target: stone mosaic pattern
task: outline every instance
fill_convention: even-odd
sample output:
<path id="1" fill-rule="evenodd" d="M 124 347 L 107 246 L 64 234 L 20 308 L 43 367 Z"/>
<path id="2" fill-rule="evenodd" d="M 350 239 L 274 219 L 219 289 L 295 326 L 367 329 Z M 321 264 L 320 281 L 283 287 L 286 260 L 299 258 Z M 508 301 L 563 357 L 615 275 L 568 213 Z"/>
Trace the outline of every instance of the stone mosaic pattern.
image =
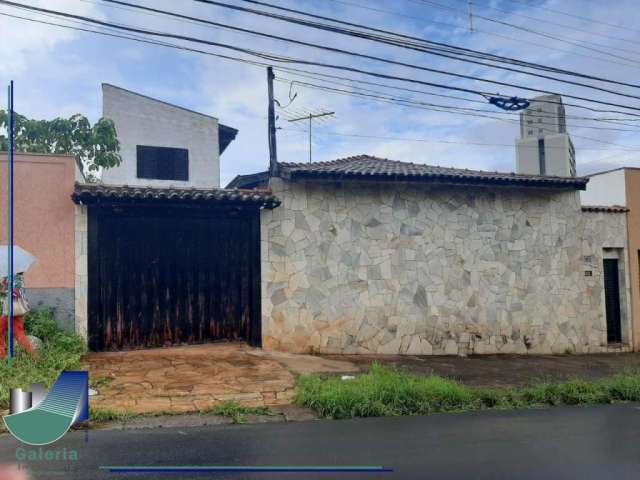
<path id="1" fill-rule="evenodd" d="M 625 248 L 626 214 L 582 212 L 577 192 L 524 189 L 387 184 L 361 184 L 293 183 L 279 178 L 270 180 L 273 191 L 283 202 L 278 209 L 262 212 L 263 348 L 293 352 L 426 354 L 602 352 L 607 351 L 602 276 L 602 248 Z M 626 298 L 628 281 L 621 286 Z"/>
<path id="2" fill-rule="evenodd" d="M 206 344 L 183 347 L 163 348 L 118 352 L 89 353 L 83 360 L 83 368 L 89 370 L 91 378 L 100 382 L 97 386 L 98 395 L 90 397 L 90 408 L 141 413 L 180 412 L 204 411 L 222 403 L 232 401 L 244 406 L 265 406 L 290 404 L 295 392 L 295 379 L 293 374 L 278 362 L 263 355 L 252 355 L 254 349 L 242 343 Z"/>

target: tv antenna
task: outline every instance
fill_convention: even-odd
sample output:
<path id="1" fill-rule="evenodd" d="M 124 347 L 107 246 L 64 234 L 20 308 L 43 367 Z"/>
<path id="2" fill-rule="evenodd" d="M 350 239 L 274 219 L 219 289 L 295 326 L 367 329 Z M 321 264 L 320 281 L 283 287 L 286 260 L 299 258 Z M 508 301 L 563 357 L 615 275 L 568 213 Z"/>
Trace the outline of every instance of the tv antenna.
<path id="1" fill-rule="evenodd" d="M 288 122 L 296 122 L 306 120 L 308 120 L 309 124 L 308 128 L 309 136 L 309 163 L 313 162 L 312 161 L 312 125 L 314 120 L 320 118 L 329 117 L 335 115 L 335 112 L 331 111 L 322 111 L 314 113 L 311 110 L 308 114 L 294 118 L 288 119 Z"/>

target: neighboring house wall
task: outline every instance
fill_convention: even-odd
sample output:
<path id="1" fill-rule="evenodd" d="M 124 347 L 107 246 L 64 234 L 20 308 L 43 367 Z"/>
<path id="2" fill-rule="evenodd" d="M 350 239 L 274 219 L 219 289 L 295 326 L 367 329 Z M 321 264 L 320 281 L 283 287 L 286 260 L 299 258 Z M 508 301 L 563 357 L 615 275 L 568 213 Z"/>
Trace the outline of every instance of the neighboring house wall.
<path id="1" fill-rule="evenodd" d="M 74 205 L 71 200 L 77 168 L 74 157 L 62 155 L 47 155 L 15 153 L 14 186 L 14 242 L 37 257 L 37 261 L 25 275 L 28 299 L 32 307 L 53 307 L 60 324 L 71 331 L 74 327 L 74 288 L 75 284 L 74 263 L 75 254 L 74 243 Z M 0 154 L 0 243 L 6 244 L 8 239 L 7 154 Z"/>
<path id="2" fill-rule="evenodd" d="M 218 119 L 175 106 L 123 89 L 103 83 L 103 116 L 112 119 L 115 124 L 123 161 L 120 166 L 103 171 L 102 183 L 117 185 L 139 185 L 165 187 L 170 186 L 198 187 L 203 188 L 219 187 L 219 140 Z M 143 146 L 167 147 L 188 149 L 188 181 L 137 178 L 137 145 Z"/>
<path id="3" fill-rule="evenodd" d="M 425 354 L 599 352 L 608 351 L 602 276 L 603 248 L 619 249 L 625 259 L 626 214 L 582 213 L 577 191 L 545 191 L 524 188 L 345 183 L 294 183 L 277 178 L 270 181 L 274 192 L 283 202 L 279 208 L 262 212 L 263 348 L 295 352 Z M 628 281 L 621 281 L 622 303 L 626 302 Z M 628 314 L 623 320 L 623 337 L 629 339 Z M 623 280 L 627 278 L 628 266 L 623 260 L 621 267 Z M 629 307 L 622 306 L 623 316 Z"/>
<path id="4" fill-rule="evenodd" d="M 630 277 L 634 333 L 635 331 L 634 342 L 635 350 L 640 350 L 640 169 L 634 168 L 625 169 L 626 191 L 626 205 L 629 209 L 628 218 L 628 230 Z"/>
<path id="5" fill-rule="evenodd" d="M 631 307 L 633 330 L 633 344 L 635 350 L 640 350 L 640 207 L 640 169 L 636 168 L 626 167 L 606 172 L 593 174 L 590 178 L 586 191 L 581 192 L 581 200 L 583 204 L 609 206 L 616 205 L 628 207 L 628 256 L 631 297 Z"/>
<path id="6" fill-rule="evenodd" d="M 585 191 L 580 192 L 582 205 L 593 205 L 610 206 L 614 205 L 623 206 L 627 206 L 625 172 L 624 168 L 600 174 L 596 174 L 589 177 L 589 182 Z"/>

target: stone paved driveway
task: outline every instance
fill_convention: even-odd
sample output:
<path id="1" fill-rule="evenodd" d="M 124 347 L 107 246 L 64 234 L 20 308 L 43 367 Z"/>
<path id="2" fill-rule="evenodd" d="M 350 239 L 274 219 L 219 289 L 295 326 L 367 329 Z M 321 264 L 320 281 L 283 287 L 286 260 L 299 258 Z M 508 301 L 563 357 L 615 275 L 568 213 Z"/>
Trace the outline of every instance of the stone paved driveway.
<path id="1" fill-rule="evenodd" d="M 244 344 L 233 343 L 229 344 L 212 344 L 119 352 L 90 353 L 84 359 L 84 367 L 89 369 L 91 379 L 107 379 L 102 386 L 98 386 L 99 395 L 91 397 L 91 407 L 96 408 L 143 413 L 148 412 L 183 412 L 204 410 L 222 402 L 232 400 L 242 405 L 249 406 L 275 405 L 289 403 L 294 393 L 294 375 L 278 362 L 259 354 L 251 354 L 254 349 Z"/>

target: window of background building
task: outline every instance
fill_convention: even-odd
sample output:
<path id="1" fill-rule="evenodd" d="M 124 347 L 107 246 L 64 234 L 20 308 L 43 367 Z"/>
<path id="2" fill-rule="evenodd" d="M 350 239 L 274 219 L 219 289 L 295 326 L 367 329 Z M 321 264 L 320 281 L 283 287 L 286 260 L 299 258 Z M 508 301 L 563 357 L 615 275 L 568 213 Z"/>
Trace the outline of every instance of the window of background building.
<path id="1" fill-rule="evenodd" d="M 538 139 L 538 147 L 539 165 L 539 169 L 540 175 L 545 175 L 546 173 L 546 169 L 545 146 L 545 142 L 543 138 L 539 138 L 541 139 Z"/>

